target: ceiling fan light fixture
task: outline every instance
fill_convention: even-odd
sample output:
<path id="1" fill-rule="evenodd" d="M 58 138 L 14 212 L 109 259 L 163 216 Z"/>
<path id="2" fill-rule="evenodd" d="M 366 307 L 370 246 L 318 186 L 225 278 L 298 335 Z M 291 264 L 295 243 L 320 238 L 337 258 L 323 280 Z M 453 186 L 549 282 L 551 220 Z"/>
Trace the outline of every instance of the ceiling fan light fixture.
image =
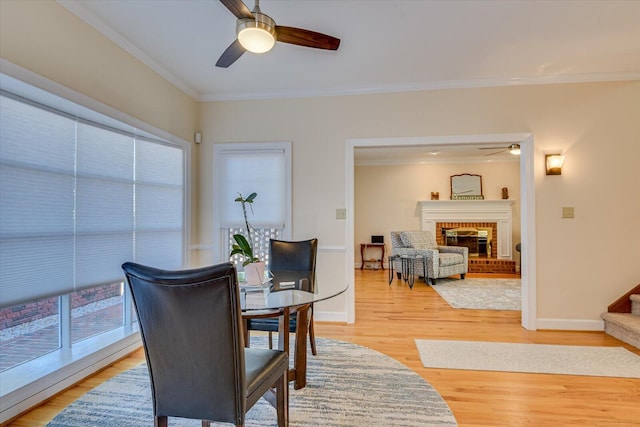
<path id="1" fill-rule="evenodd" d="M 253 12 L 255 19 L 239 19 L 236 27 L 238 42 L 248 51 L 254 53 L 265 53 L 272 49 L 276 42 L 275 21 L 268 16 L 254 11 Z"/>
<path id="2" fill-rule="evenodd" d="M 518 144 L 513 144 L 509 146 L 509 150 L 510 154 L 515 155 L 519 155 L 521 154 L 520 145 Z"/>

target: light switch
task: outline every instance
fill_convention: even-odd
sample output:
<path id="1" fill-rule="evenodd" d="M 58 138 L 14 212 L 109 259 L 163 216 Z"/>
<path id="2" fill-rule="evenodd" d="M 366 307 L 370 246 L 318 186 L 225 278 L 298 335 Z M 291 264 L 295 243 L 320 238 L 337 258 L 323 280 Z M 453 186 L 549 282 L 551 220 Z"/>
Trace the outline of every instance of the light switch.
<path id="1" fill-rule="evenodd" d="M 562 218 L 574 218 L 574 207 L 562 207 Z"/>
<path id="2" fill-rule="evenodd" d="M 346 219 L 346 208 L 339 208 L 337 209 L 336 210 L 336 219 Z"/>

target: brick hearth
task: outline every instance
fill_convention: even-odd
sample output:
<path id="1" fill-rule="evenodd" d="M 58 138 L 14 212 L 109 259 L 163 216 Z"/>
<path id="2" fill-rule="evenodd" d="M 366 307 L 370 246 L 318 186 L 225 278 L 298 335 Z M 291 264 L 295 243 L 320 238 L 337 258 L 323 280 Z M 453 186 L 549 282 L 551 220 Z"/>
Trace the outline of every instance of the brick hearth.
<path id="1" fill-rule="evenodd" d="M 516 261 L 477 257 L 471 257 L 469 260 L 469 273 L 516 273 Z"/>

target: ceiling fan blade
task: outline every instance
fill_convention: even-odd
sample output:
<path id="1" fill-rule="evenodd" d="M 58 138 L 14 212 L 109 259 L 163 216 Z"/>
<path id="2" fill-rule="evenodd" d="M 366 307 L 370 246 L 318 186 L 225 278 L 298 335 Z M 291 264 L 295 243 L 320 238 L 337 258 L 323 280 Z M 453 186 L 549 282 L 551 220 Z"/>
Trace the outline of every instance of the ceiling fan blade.
<path id="1" fill-rule="evenodd" d="M 508 151 L 508 149 L 504 149 L 493 153 L 486 154 L 483 156 L 490 156 L 495 155 Z"/>
<path id="2" fill-rule="evenodd" d="M 308 30 L 298 28 L 276 25 L 277 41 L 297 45 L 314 48 L 330 50 L 337 50 L 340 44 L 340 39 L 324 34 Z"/>
<path id="3" fill-rule="evenodd" d="M 505 150 L 509 147 L 480 147 L 477 149 L 482 150 Z"/>
<path id="4" fill-rule="evenodd" d="M 245 50 L 237 39 L 223 52 L 223 53 L 218 60 L 215 67 L 227 68 L 231 65 L 238 59 L 242 56 Z"/>
<path id="5" fill-rule="evenodd" d="M 249 8 L 240 0 L 220 0 L 221 3 L 234 15 L 239 19 L 246 18 L 253 18 L 253 15 Z"/>

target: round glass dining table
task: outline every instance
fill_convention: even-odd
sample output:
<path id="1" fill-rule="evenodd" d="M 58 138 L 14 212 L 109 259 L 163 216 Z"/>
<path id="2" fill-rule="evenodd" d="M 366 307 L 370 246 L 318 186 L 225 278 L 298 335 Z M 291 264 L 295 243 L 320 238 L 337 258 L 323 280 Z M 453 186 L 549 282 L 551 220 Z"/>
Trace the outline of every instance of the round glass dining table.
<path id="1" fill-rule="evenodd" d="M 308 331 L 309 311 L 312 304 L 333 298 L 345 292 L 349 286 L 322 286 L 317 283 L 314 272 L 304 271 L 270 271 L 263 284 L 249 285 L 240 281 L 240 299 L 245 325 L 245 344 L 249 345 L 249 332 L 246 324 L 248 319 L 276 317 L 279 319 L 278 334 L 278 349 L 290 353 L 289 335 L 290 331 L 290 318 L 293 313 L 297 313 L 294 352 L 294 366 L 289 371 L 289 381 L 294 381 L 294 389 L 300 389 L 306 385 L 306 357 L 307 350 L 306 339 Z"/>

